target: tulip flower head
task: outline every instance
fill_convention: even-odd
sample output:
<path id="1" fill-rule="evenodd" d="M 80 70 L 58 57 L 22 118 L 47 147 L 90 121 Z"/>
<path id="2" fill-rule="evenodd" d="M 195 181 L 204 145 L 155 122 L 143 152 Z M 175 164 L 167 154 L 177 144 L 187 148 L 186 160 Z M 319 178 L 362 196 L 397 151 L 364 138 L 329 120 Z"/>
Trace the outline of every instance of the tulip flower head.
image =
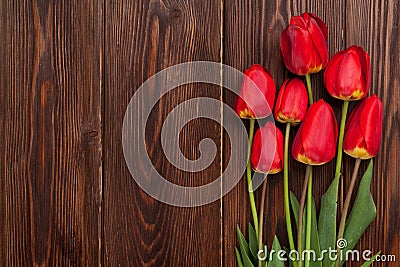
<path id="1" fill-rule="evenodd" d="M 368 159 L 377 155 L 380 145 L 382 137 L 382 125 L 383 121 L 382 114 L 382 102 L 375 94 L 370 97 L 366 98 L 356 106 L 350 115 L 349 119 L 346 124 L 343 148 L 346 154 L 350 155 L 352 157 L 362 159 Z"/>
<path id="2" fill-rule="evenodd" d="M 245 74 L 240 93 L 236 101 L 234 108 L 240 118 L 251 118 L 255 119 L 260 118 L 264 118 L 270 115 L 274 103 L 276 92 L 276 87 L 273 79 L 269 71 L 262 67 L 261 65 L 255 64 L 245 71 L 244 74 Z"/>
<path id="3" fill-rule="evenodd" d="M 305 116 L 308 104 L 308 96 L 306 88 L 303 82 L 297 78 L 292 79 L 287 79 L 283 84 L 279 92 L 274 112 L 275 119 L 283 123 L 290 123 L 294 125 L 297 124 L 303 120 Z"/>
<path id="4" fill-rule="evenodd" d="M 258 172 L 269 174 L 275 174 L 279 172 L 283 169 L 283 135 L 281 131 L 277 128 L 273 122 L 267 122 L 266 125 L 258 129 L 254 137 L 253 141 L 251 157 L 251 161 L 253 169 Z"/>
<path id="5" fill-rule="evenodd" d="M 310 165 L 321 165 L 327 163 L 335 157 L 338 131 L 337 122 L 332 109 L 331 106 L 322 100 L 319 101 L 310 106 L 293 142 L 292 149 L 292 156 L 298 161 Z"/>
<path id="6" fill-rule="evenodd" d="M 310 13 L 304 13 L 300 16 L 295 16 L 291 18 L 289 26 L 281 33 L 280 43 L 281 53 L 285 64 L 288 69 L 295 74 L 300 75 L 304 75 L 318 72 L 325 67 L 329 59 L 329 55 L 327 43 L 328 31 L 327 27 L 321 19 L 315 15 Z"/>
<path id="7" fill-rule="evenodd" d="M 336 98 L 344 100 L 359 100 L 365 97 L 369 93 L 371 75 L 370 62 L 370 57 L 360 46 L 352 46 L 347 49 L 336 53 L 329 62 L 324 73 L 324 79 L 325 85 L 330 95 Z"/>

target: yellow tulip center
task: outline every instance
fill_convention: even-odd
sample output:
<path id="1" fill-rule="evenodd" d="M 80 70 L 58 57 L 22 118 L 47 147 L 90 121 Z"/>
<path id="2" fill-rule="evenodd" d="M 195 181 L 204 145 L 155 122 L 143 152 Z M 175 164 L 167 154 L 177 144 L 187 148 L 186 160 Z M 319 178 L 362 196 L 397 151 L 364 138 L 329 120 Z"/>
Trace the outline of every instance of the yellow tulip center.
<path id="1" fill-rule="evenodd" d="M 322 68 L 323 67 L 322 64 L 317 66 L 316 66 L 313 68 L 309 69 L 308 73 L 310 74 L 314 73 L 318 73 Z"/>
<path id="2" fill-rule="evenodd" d="M 281 112 L 279 112 L 277 118 L 276 118 L 279 122 L 283 123 L 287 123 L 287 122 L 291 124 L 292 125 L 296 125 L 301 121 L 299 120 L 294 120 L 286 116 Z"/>
<path id="3" fill-rule="evenodd" d="M 250 109 L 245 108 L 245 109 L 240 111 L 239 113 L 239 117 L 244 118 L 253 118 L 253 117 L 250 111 L 248 110 Z"/>
<path id="4" fill-rule="evenodd" d="M 304 154 L 300 154 L 297 156 L 297 160 L 303 163 L 308 165 L 312 165 L 316 166 L 317 165 L 321 165 L 325 163 L 325 162 L 320 163 L 314 162 L 309 158 L 305 155 Z"/>
<path id="5" fill-rule="evenodd" d="M 362 159 L 368 159 L 372 158 L 372 157 L 365 148 L 356 147 L 354 150 L 345 150 L 345 153 L 351 156 L 352 157 Z"/>
<path id="6" fill-rule="evenodd" d="M 349 96 L 345 96 L 341 94 L 336 98 L 338 98 L 342 100 L 358 100 L 364 97 L 365 96 L 365 92 L 364 91 L 360 89 L 355 89 L 357 90 L 354 90 L 352 94 Z"/>

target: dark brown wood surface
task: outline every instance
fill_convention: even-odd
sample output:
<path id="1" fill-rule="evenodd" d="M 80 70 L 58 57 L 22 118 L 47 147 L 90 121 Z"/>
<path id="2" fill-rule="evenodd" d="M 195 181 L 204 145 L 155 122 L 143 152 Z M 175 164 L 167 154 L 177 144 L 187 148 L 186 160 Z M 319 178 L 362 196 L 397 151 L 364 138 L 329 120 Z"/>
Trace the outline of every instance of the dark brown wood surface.
<path id="1" fill-rule="evenodd" d="M 375 161 L 372 191 L 377 208 L 377 218 L 359 242 L 358 248 L 396 255 L 400 261 L 399 133 L 400 5 L 395 0 L 375 1 L 336 0 L 320 1 L 278 1 L 256 0 L 191 1 L 177 0 L 99 1 L 3 0 L 0 4 L 0 135 L 0 266 L 235 266 L 234 248 L 237 244 L 235 228 L 238 223 L 244 231 L 251 217 L 246 184 L 244 179 L 229 193 L 218 201 L 196 208 L 179 208 L 160 203 L 143 192 L 131 177 L 124 161 L 121 140 L 123 115 L 132 95 L 143 82 L 158 71 L 178 63 L 197 60 L 221 62 L 242 71 L 257 62 L 270 69 L 278 86 L 290 75 L 285 69 L 279 54 L 279 36 L 291 17 L 309 10 L 321 17 L 328 26 L 330 55 L 353 44 L 362 45 L 370 53 L 373 73 L 371 93 L 375 93 L 383 99 L 385 120 L 381 150 Z M 194 97 L 208 96 L 232 105 L 235 98 L 217 85 L 192 84 L 177 88 L 163 97 L 152 112 L 146 130 L 149 155 L 157 170 L 172 182 L 187 186 L 195 186 L 213 181 L 221 174 L 230 154 L 229 140 L 218 123 L 198 118 L 172 135 L 180 136 L 180 146 L 184 155 L 190 159 L 199 158 L 198 144 L 205 137 L 211 138 L 219 151 L 211 166 L 201 173 L 182 172 L 173 167 L 162 153 L 160 139 L 162 123 L 176 105 Z M 283 206 L 282 174 L 269 176 L 264 240 L 271 245 L 274 233 L 287 246 Z M 328 186 L 334 170 L 334 162 L 315 169 L 314 196 L 319 199 Z M 331 98 L 323 87 L 322 73 L 312 76 L 314 99 L 322 97 L 332 105 L 338 118 L 341 102 Z M 291 188 L 298 196 L 305 167 L 292 160 L 290 164 Z M 345 189 L 354 160 L 345 155 L 343 172 Z M 397 263 L 376 263 L 375 266 L 397 266 Z M 152 95 L 160 94 L 157 87 L 145 93 Z M 366 170 L 366 162 L 362 162 L 361 171 Z M 255 193 L 258 202 L 260 192 Z"/>
<path id="2" fill-rule="evenodd" d="M 58 3 L 54 1 L 1 1 L 1 51 L 2 55 L 1 74 L 1 216 L 0 266 L 61 265 L 82 265 L 91 266 L 101 264 L 102 250 L 101 229 L 102 179 L 101 163 L 102 137 L 102 115 L 101 102 L 102 89 L 103 12 L 102 2 L 97 1 Z"/>
<path id="3" fill-rule="evenodd" d="M 178 208 L 162 204 L 144 193 L 131 177 L 125 165 L 121 141 L 122 122 L 126 107 L 135 91 L 148 77 L 169 66 L 183 62 L 198 60 L 204 60 L 220 62 L 220 24 L 221 4 L 213 1 L 208 3 L 181 1 L 123 1 L 117 5 L 107 2 L 106 7 L 106 33 L 105 54 L 104 126 L 103 167 L 104 172 L 103 231 L 104 265 L 139 266 L 149 265 L 158 266 L 194 266 L 201 262 L 207 266 L 219 265 L 221 252 L 221 226 L 220 201 L 197 208 Z M 214 161 L 213 166 L 202 173 L 186 173 L 177 171 L 161 154 L 160 127 L 171 109 L 185 100 L 199 96 L 207 96 L 219 99 L 221 90 L 217 86 L 201 85 L 190 85 L 180 87 L 163 97 L 150 116 L 146 138 L 150 155 L 158 171 L 173 182 L 187 186 L 197 186 L 200 179 L 206 184 L 221 172 L 219 155 Z M 209 124 L 205 127 L 200 120 L 182 130 L 181 140 L 192 140 L 181 145 L 182 151 L 189 159 L 198 157 L 197 145 L 203 137 L 211 137 L 220 148 L 220 129 L 218 125 Z M 152 88 L 147 94 L 159 94 L 159 88 Z M 179 136 L 178 130 L 173 136 Z M 221 112 L 216 108 L 215 113 Z"/>

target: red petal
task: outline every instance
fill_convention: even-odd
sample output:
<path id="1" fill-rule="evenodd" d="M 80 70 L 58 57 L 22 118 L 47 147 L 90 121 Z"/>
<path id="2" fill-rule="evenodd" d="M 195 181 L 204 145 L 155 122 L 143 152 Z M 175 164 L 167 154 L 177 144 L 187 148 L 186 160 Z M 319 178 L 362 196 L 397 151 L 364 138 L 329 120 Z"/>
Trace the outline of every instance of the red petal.
<path id="1" fill-rule="evenodd" d="M 364 139 L 363 135 L 360 128 L 358 121 L 357 123 L 353 123 L 348 126 L 345 135 L 343 143 L 343 149 L 346 151 L 352 151 L 357 147 L 363 147 Z"/>
<path id="2" fill-rule="evenodd" d="M 324 75 L 324 81 L 326 88 L 331 96 L 338 96 L 337 87 L 337 83 L 339 71 L 340 67 L 342 63 L 344 51 L 340 51 L 334 55 L 330 60 L 325 70 Z"/>
<path id="3" fill-rule="evenodd" d="M 367 95 L 369 91 L 370 87 L 371 76 L 370 63 L 370 58 L 368 54 L 368 53 L 365 52 L 362 47 L 356 46 L 352 46 L 352 50 L 353 49 L 356 54 L 357 52 L 360 62 L 361 66 L 362 76 L 364 83 L 366 94 Z"/>
<path id="4" fill-rule="evenodd" d="M 259 172 L 268 173 L 272 168 L 276 170 L 279 165 L 279 151 L 277 151 L 278 147 L 280 141 L 277 141 L 278 138 L 283 138 L 282 134 L 275 126 L 272 122 L 267 122 L 266 125 L 258 129 L 254 137 L 252 149 L 251 160 L 253 168 Z"/>
<path id="5" fill-rule="evenodd" d="M 262 66 L 258 65 L 253 65 L 251 68 L 245 71 L 245 76 L 242 84 L 242 88 L 240 94 L 244 101 L 248 109 L 252 111 L 252 115 L 253 113 L 256 118 L 262 118 L 266 117 L 270 115 L 272 109 L 275 96 L 276 90 L 274 82 L 272 78 L 265 70 Z"/>
<path id="6" fill-rule="evenodd" d="M 302 124 L 301 124 L 293 141 L 291 151 L 293 158 L 296 158 L 294 159 L 299 160 L 299 155 L 303 155 L 304 154 L 304 150 L 302 144 L 302 135 L 303 127 L 304 123 Z"/>
<path id="7" fill-rule="evenodd" d="M 367 149 L 370 155 L 374 156 L 378 153 L 380 145 L 382 133 L 382 104 L 380 99 L 374 95 L 364 100 L 365 102 L 360 119 L 360 129 L 362 134 L 363 134 Z"/>
<path id="8" fill-rule="evenodd" d="M 312 46 L 312 40 L 310 35 L 308 31 L 295 26 L 290 25 L 288 29 L 288 36 L 290 39 L 290 51 L 288 51 L 289 54 L 288 61 L 285 57 L 286 56 L 284 53 L 284 60 L 287 67 L 290 71 L 298 75 L 304 75 L 308 73 L 315 53 Z"/>
<path id="9" fill-rule="evenodd" d="M 328 38 L 328 29 L 326 25 L 319 17 L 314 14 L 310 13 L 308 13 L 316 22 L 321 30 L 322 33 L 326 41 Z"/>
<path id="10" fill-rule="evenodd" d="M 254 114 L 247 106 L 245 102 L 242 97 L 238 96 L 236 99 L 236 101 L 234 107 L 235 112 L 237 113 L 239 117 L 244 118 L 255 118 Z"/>
<path id="11" fill-rule="evenodd" d="M 354 109 L 353 109 L 348 118 L 346 123 L 345 132 L 349 131 L 351 126 L 355 125 L 359 125 L 360 115 L 361 117 L 361 112 L 364 106 L 365 102 L 363 99 Z"/>
<path id="12" fill-rule="evenodd" d="M 278 128 L 276 128 L 276 139 L 277 137 L 276 144 L 276 152 L 279 157 L 280 161 L 281 161 L 281 165 L 283 166 L 284 154 L 284 138 L 282 133 L 280 129 Z"/>
<path id="13" fill-rule="evenodd" d="M 282 101 L 284 94 L 284 90 L 285 92 L 286 85 L 290 80 L 291 79 L 286 79 L 282 85 L 279 91 L 275 106 L 274 112 L 274 116 L 276 120 L 278 117 L 278 115 L 281 110 Z"/>
<path id="14" fill-rule="evenodd" d="M 296 78 L 291 80 L 287 86 L 287 88 L 284 92 L 284 96 L 282 100 L 281 111 L 284 115 L 292 121 L 303 121 L 307 109 L 308 101 L 308 96 L 307 91 L 303 82 Z"/>
<path id="15" fill-rule="evenodd" d="M 320 100 L 312 105 L 307 112 L 306 117 L 303 123 L 302 141 L 304 150 L 307 157 L 311 159 L 316 164 L 322 164 L 328 162 L 334 157 L 336 149 L 336 132 L 337 126 L 335 127 L 334 123 L 335 119 L 332 118 L 333 112 L 330 106 L 322 100 Z"/>
<path id="16" fill-rule="evenodd" d="M 292 45 L 291 38 L 289 35 L 290 32 L 291 34 L 292 29 L 288 29 L 292 26 L 289 26 L 283 31 L 281 35 L 280 42 L 281 53 L 284 63 L 289 70 L 293 72 L 295 72 L 296 71 L 292 65 Z"/>
<path id="17" fill-rule="evenodd" d="M 306 29 L 307 27 L 307 23 L 308 23 L 303 16 L 293 16 L 290 20 L 290 25 L 294 25 L 299 27 L 303 29 Z"/>
<path id="18" fill-rule="evenodd" d="M 339 68 L 337 90 L 337 94 L 344 96 L 351 96 L 355 90 L 365 88 L 364 79 L 363 81 L 361 66 L 358 55 L 352 51 L 348 51 L 347 53 L 343 54 L 342 59 L 342 63 Z"/>
<path id="19" fill-rule="evenodd" d="M 310 19 L 307 29 L 311 36 L 312 41 L 313 42 L 309 44 L 314 47 L 315 54 L 313 59 L 314 61 L 313 65 L 310 67 L 315 68 L 319 66 L 324 67 L 325 67 L 328 62 L 329 56 L 329 54 L 326 39 L 322 30 L 315 19 Z"/>
<path id="20" fill-rule="evenodd" d="M 258 129 L 255 134 L 253 139 L 253 143 L 251 153 L 251 161 L 253 168 L 253 169 L 257 170 L 259 168 L 257 168 L 259 164 L 261 151 L 262 144 L 261 141 L 261 134 L 260 129 Z"/>

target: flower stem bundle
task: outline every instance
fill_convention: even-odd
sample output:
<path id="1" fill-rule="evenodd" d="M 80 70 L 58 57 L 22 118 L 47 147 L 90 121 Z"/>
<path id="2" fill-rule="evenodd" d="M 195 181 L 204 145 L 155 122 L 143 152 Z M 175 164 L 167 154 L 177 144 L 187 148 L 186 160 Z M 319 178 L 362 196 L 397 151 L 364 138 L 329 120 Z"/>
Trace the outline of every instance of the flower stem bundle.
<path id="1" fill-rule="evenodd" d="M 352 206 L 351 198 L 356 188 L 358 173 L 363 159 L 370 159 L 378 154 L 382 136 L 382 102 L 376 95 L 368 96 L 371 82 L 370 57 L 360 46 L 353 46 L 338 52 L 329 60 L 329 53 L 327 44 L 328 28 L 320 18 L 310 13 L 306 13 L 292 17 L 288 26 L 281 34 L 280 47 L 284 63 L 288 70 L 298 76 L 305 76 L 305 83 L 298 77 L 286 79 L 279 90 L 274 109 L 275 92 L 276 88 L 272 75 L 267 69 L 257 64 L 246 70 L 241 89 L 234 108 L 240 118 L 250 119 L 248 160 L 246 176 L 254 228 L 250 222 L 248 242 L 238 227 L 238 233 L 240 253 L 236 248 L 236 256 L 239 266 L 266 266 L 271 263 L 275 266 L 284 266 L 272 251 L 281 247 L 276 235 L 271 247 L 271 254 L 264 250 L 263 230 L 265 226 L 264 222 L 267 176 L 283 171 L 283 193 L 286 228 L 290 252 L 297 252 L 298 259 L 289 259 L 292 266 L 297 267 L 318 265 L 322 267 L 341 266 L 346 261 L 340 258 L 333 260 L 323 256 L 322 251 L 339 249 L 336 255 L 354 248 L 364 231 L 376 217 L 376 208 L 370 193 L 370 186 L 372 175 L 372 160 L 359 185 L 356 199 Z M 324 70 L 324 83 L 327 90 L 332 97 L 343 101 L 339 127 L 332 106 L 322 99 L 313 102 L 312 75 Z M 356 159 L 353 173 L 342 209 L 339 228 L 336 227 L 339 182 L 347 179 L 346 174 L 342 173 L 343 152 Z M 306 168 L 300 202 L 290 190 L 290 180 L 300 178 L 291 176 L 289 160 L 289 147 L 292 156 L 295 160 L 304 164 Z M 317 212 L 313 196 L 313 184 L 319 183 L 323 178 L 333 180 L 321 200 L 321 209 Z M 252 183 L 252 171 L 265 174 L 262 188 L 259 218 Z M 313 175 L 313 170 L 333 160 L 336 154 L 336 162 L 334 174 L 330 177 L 318 177 L 317 172 Z M 270 119 L 255 130 L 255 120 L 271 117 L 271 113 L 278 122 L 285 124 L 285 136 Z M 316 252 L 316 259 L 303 258 L 305 252 L 310 250 Z M 347 120 L 350 102 L 362 100 L 351 112 Z M 290 131 L 300 124 L 290 147 Z M 335 246 L 343 239 L 349 240 L 347 248 Z M 297 223 L 292 223 L 293 217 Z"/>

